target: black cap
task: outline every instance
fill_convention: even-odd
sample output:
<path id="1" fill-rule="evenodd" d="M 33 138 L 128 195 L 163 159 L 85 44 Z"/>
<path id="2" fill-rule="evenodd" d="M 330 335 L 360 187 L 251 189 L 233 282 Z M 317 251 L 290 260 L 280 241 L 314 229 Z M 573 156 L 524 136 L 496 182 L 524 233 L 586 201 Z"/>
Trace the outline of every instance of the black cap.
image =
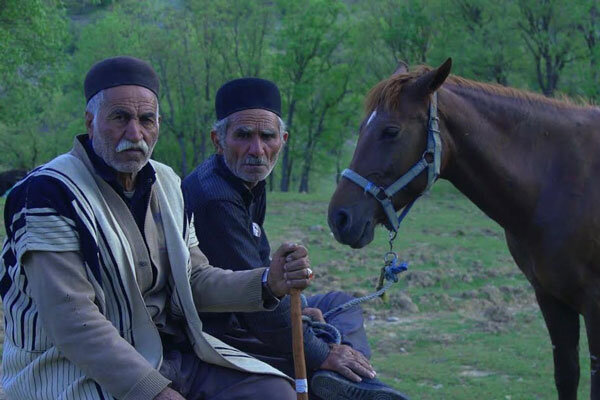
<path id="1" fill-rule="evenodd" d="M 242 78 L 230 81 L 221 86 L 217 92 L 215 102 L 215 107 L 217 120 L 221 120 L 231 114 L 246 109 L 264 109 L 272 112 L 281 117 L 281 100 L 279 91 L 276 85 L 270 81 L 258 78 Z"/>
<path id="2" fill-rule="evenodd" d="M 93 65 L 87 74 L 84 83 L 84 91 L 87 103 L 96 94 L 104 89 L 122 85 L 135 85 L 144 87 L 152 91 L 158 98 L 159 88 L 159 82 L 158 77 L 152 67 L 146 62 L 133 57 L 123 56 L 105 59 Z"/>

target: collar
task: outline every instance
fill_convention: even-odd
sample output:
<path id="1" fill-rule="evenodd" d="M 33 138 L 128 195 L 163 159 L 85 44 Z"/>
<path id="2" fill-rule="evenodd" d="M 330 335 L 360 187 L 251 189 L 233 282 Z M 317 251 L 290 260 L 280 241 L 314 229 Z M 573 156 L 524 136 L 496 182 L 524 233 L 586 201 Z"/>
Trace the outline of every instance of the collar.
<path id="1" fill-rule="evenodd" d="M 229 183 L 243 198 L 247 205 L 251 204 L 254 198 L 259 196 L 265 193 L 265 188 L 266 184 L 265 180 L 259 181 L 251 190 L 247 187 L 244 180 L 233 174 L 233 173 L 227 166 L 224 159 L 224 156 L 220 154 L 216 154 L 216 172 Z"/>
<path id="2" fill-rule="evenodd" d="M 124 190 L 117 178 L 117 171 L 106 163 L 101 157 L 97 155 L 93 149 L 91 140 L 87 134 L 76 136 L 84 148 L 97 174 L 114 188 L 122 195 Z M 156 180 L 155 171 L 150 162 L 148 162 L 138 173 L 136 179 L 135 190 L 137 193 L 140 188 L 142 193 L 148 191 Z"/>

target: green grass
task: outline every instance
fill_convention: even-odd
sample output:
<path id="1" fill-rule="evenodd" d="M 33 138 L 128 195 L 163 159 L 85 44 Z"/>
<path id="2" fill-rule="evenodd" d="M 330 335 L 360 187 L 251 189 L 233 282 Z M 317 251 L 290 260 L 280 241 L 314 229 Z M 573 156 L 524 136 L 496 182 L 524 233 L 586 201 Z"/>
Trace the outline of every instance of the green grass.
<path id="1" fill-rule="evenodd" d="M 418 201 L 404 223 L 393 247 L 411 265 L 401 281 L 390 289 L 388 303 L 384 304 L 379 300 L 364 304 L 366 326 L 373 352 L 372 361 L 381 379 L 416 399 L 491 399 L 509 400 L 552 399 L 557 397 L 554 386 L 551 345 L 531 288 L 514 263 L 507 250 L 501 228 L 488 218 L 448 183 L 440 180 L 434 187 L 432 193 Z M 326 223 L 328 202 L 331 192 L 324 191 L 316 194 L 272 193 L 268 194 L 268 211 L 265 225 L 273 250 L 283 241 L 296 241 L 308 247 L 316 279 L 308 294 L 333 290 L 343 290 L 362 296 L 374 289 L 387 245 L 387 231 L 378 228 L 374 242 L 365 248 L 356 250 L 339 244 L 333 238 Z M 585 333 L 582 327 L 580 399 L 589 397 L 589 366 Z M 4 235 L 3 222 L 0 226 L 0 240 Z M 406 306 L 406 298 L 415 305 L 411 307 Z M 0 210 L 4 205 L 4 199 L 0 198 Z"/>
<path id="2" fill-rule="evenodd" d="M 380 299 L 364 305 L 367 330 L 374 354 L 372 361 L 381 379 L 416 399 L 551 399 L 557 397 L 554 385 L 552 354 L 549 338 L 531 288 L 512 260 L 504 240 L 503 230 L 445 181 L 439 181 L 434 187 L 431 194 L 418 201 L 404 222 L 394 246 L 401 259 L 408 261 L 410 265 L 401 282 L 389 290 L 389 303 L 383 304 Z M 362 249 L 355 250 L 337 243 L 331 235 L 326 220 L 330 191 L 316 194 L 272 193 L 268 195 L 268 210 L 265 225 L 273 250 L 283 241 L 297 241 L 308 247 L 316 279 L 308 294 L 332 290 L 345 290 L 360 296 L 374 290 L 383 255 L 388 250 L 387 231 L 380 227 L 372 244 Z M 580 398 L 589 397 L 589 369 L 587 343 L 582 327 Z M 413 309 L 406 307 L 406 297 L 414 303 Z"/>

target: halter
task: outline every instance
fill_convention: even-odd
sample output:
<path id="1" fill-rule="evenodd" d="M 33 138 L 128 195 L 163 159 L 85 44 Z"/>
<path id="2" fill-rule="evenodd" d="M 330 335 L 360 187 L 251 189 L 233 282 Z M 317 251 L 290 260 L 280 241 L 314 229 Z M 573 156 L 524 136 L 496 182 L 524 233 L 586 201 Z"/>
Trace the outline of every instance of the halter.
<path id="1" fill-rule="evenodd" d="M 440 172 L 441 156 L 441 142 L 437 112 L 437 93 L 434 92 L 429 107 L 429 116 L 427 134 L 427 147 L 420 160 L 395 182 L 385 189 L 376 185 L 350 169 L 345 169 L 341 175 L 363 188 L 365 193 L 370 193 L 382 206 L 393 230 L 390 234 L 391 239 L 398 231 L 400 224 L 410 210 L 416 200 L 422 195 L 428 191 L 439 176 Z M 401 214 L 397 216 L 392 203 L 392 196 L 401 190 L 419 175 L 424 169 L 427 169 L 428 177 L 427 185 L 423 192 L 408 204 L 404 208 Z"/>

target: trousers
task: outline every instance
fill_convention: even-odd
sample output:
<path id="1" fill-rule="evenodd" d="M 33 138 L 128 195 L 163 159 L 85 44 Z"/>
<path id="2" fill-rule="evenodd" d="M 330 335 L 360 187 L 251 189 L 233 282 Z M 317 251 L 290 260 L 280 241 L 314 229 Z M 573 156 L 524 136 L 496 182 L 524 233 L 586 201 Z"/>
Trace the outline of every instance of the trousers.
<path id="1" fill-rule="evenodd" d="M 166 351 L 160 371 L 163 376 L 172 381 L 171 388 L 177 391 L 188 400 L 246 400 L 250 399 L 273 400 L 296 400 L 295 391 L 290 382 L 280 377 L 268 375 L 254 374 L 239 371 L 203 362 L 194 354 L 192 350 L 172 349 Z"/>

